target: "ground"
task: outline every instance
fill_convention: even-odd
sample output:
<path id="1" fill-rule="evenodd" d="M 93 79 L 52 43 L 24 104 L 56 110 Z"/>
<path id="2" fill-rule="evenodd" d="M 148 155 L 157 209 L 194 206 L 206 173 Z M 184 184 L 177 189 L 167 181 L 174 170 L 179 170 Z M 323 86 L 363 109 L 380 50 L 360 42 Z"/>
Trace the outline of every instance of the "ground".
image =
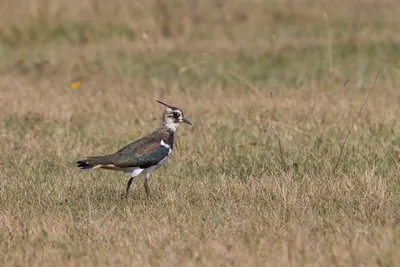
<path id="1" fill-rule="evenodd" d="M 340 266 L 399 266 L 400 168 L 400 75 L 400 5 L 394 0 L 323 1 L 237 0 L 108 1 L 104 0 L 35 1 L 20 0 L 1 4 L 0 48 L 0 266 Z M 159 126 L 163 106 L 157 103 L 157 99 L 181 108 L 194 127 L 183 125 L 178 129 L 175 149 L 169 162 L 150 176 L 151 199 L 146 201 L 142 175 L 135 179 L 128 199 L 120 199 L 129 178 L 120 173 L 102 170 L 79 172 L 73 163 L 85 156 L 111 153 L 130 142 L 147 134 Z"/>

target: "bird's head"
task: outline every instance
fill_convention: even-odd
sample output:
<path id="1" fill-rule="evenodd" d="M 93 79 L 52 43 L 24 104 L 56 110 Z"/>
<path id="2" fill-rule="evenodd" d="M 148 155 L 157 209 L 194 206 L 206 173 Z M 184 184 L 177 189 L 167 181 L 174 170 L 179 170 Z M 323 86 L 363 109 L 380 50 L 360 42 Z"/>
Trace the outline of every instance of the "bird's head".
<path id="1" fill-rule="evenodd" d="M 164 126 L 174 131 L 175 131 L 179 124 L 184 123 L 191 125 L 192 125 L 190 121 L 189 121 L 185 118 L 182 110 L 178 108 L 164 103 L 158 100 L 157 101 L 157 102 L 165 106 L 166 108 L 163 114 L 162 123 L 161 121 L 162 126 Z"/>

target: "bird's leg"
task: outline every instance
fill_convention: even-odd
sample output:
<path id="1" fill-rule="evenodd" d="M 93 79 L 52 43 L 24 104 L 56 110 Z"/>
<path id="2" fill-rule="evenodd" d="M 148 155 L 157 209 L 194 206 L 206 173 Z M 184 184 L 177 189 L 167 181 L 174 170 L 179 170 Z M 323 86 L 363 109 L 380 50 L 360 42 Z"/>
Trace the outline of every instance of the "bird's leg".
<path id="1" fill-rule="evenodd" d="M 150 173 L 146 173 L 144 180 L 144 183 L 143 183 L 145 190 L 147 200 L 148 199 L 150 195 L 150 190 L 148 184 L 148 180 Z"/>
<path id="2" fill-rule="evenodd" d="M 126 189 L 125 198 L 127 198 L 131 184 L 132 184 L 134 177 L 135 177 L 140 174 L 143 170 L 144 169 L 139 168 L 135 168 L 135 170 L 134 168 L 131 174 L 131 177 L 128 182 Z"/>
<path id="3" fill-rule="evenodd" d="M 127 184 L 125 198 L 127 198 L 130 187 L 133 181 L 134 177 L 131 177 L 128 182 Z"/>

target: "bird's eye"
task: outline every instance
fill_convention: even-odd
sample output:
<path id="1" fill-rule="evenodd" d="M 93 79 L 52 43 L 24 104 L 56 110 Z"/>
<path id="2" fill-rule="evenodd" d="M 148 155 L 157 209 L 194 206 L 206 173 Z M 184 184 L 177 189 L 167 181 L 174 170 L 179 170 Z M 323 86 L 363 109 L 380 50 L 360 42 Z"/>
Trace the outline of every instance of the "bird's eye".
<path id="1" fill-rule="evenodd" d="M 176 118 L 180 117 L 179 116 L 179 113 L 177 112 L 173 112 L 173 116 Z"/>

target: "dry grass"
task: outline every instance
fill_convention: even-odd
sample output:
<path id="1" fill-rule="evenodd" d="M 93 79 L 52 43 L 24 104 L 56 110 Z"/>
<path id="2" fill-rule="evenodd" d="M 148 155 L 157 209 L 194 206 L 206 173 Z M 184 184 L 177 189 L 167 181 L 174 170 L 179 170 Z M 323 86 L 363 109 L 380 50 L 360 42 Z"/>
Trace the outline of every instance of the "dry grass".
<path id="1" fill-rule="evenodd" d="M 399 212 L 400 198 L 399 172 L 400 150 L 399 98 L 400 10 L 396 1 L 345 1 L 339 4 L 328 1 L 238 1 L 114 1 L 112 6 L 110 1 L 20 1 L 1 4 L 0 47 L 0 148 L 0 265 L 5 266 L 104 266 L 400 266 Z M 152 131 L 158 125 L 162 107 L 156 103 L 156 98 L 180 107 L 195 126 L 179 128 L 176 149 L 170 162 L 151 176 L 152 200 L 146 203 L 140 175 L 126 200 L 119 199 L 128 179 L 121 174 L 99 170 L 80 174 L 73 163 L 82 156 L 113 152 L 121 146 Z M 378 71 L 380 76 L 370 98 L 352 127 L 337 170 L 333 172 L 341 147 Z M 71 84 L 78 81 L 80 88 L 72 89 Z"/>

